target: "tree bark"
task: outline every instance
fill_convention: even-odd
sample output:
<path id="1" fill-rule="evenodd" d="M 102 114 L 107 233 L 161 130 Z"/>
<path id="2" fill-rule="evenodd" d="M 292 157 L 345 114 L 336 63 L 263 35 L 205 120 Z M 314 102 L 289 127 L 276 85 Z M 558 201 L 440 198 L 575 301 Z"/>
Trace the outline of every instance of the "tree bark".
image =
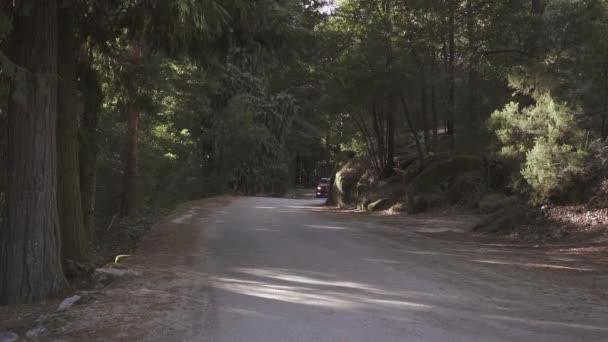
<path id="1" fill-rule="evenodd" d="M 437 96 L 437 83 L 436 68 L 437 70 L 435 59 L 436 61 L 436 56 L 435 49 L 432 50 L 431 75 L 431 111 L 432 119 L 433 139 L 433 143 L 432 150 L 435 156 L 437 155 L 438 129 L 438 119 Z"/>
<path id="2" fill-rule="evenodd" d="M 606 141 L 607 135 L 607 129 L 606 129 L 608 114 L 608 64 L 604 64 L 603 69 L 603 101 L 602 116 L 601 131 L 601 135 L 602 141 Z"/>
<path id="3" fill-rule="evenodd" d="M 424 156 L 422 146 L 417 132 L 415 128 L 411 117 L 411 113 L 405 96 L 401 92 L 400 98 L 405 119 L 411 134 L 415 142 L 417 152 L 420 163 L 420 165 L 424 165 Z"/>
<path id="4" fill-rule="evenodd" d="M 467 0 L 466 6 L 467 8 L 467 31 L 469 60 L 468 63 L 468 75 L 467 79 L 468 83 L 467 88 L 467 97 L 466 108 L 470 123 L 477 122 L 477 117 L 475 107 L 475 92 L 474 88 L 475 84 L 477 63 L 477 53 L 475 50 L 475 18 L 473 12 L 472 0 Z"/>
<path id="5" fill-rule="evenodd" d="M 133 215 L 136 209 L 137 195 L 137 175 L 139 131 L 139 113 L 132 102 L 128 105 L 127 116 L 128 141 L 127 152 L 127 159 L 125 164 L 122 202 L 121 211 L 121 216 L 129 216 Z"/>
<path id="6" fill-rule="evenodd" d="M 455 4 L 456 0 L 449 0 L 448 36 L 448 86 L 447 125 L 447 132 L 449 139 L 449 149 L 451 154 L 453 154 L 455 149 L 455 102 L 456 98 L 455 93 L 456 89 L 455 80 Z"/>
<path id="7" fill-rule="evenodd" d="M 127 152 L 127 158 L 125 163 L 124 174 L 121 210 L 121 216 L 125 217 L 133 215 L 136 211 L 137 195 L 138 161 L 139 124 L 140 114 L 135 104 L 136 87 L 132 87 L 127 110 L 127 133 L 128 137 Z M 138 65 L 142 56 L 142 52 L 140 43 L 134 40 L 131 44 L 130 58 L 135 68 Z"/>
<path id="8" fill-rule="evenodd" d="M 0 305 L 38 301 L 62 291 L 66 285 L 61 262 L 61 249 L 60 232 L 57 209 L 56 131 L 57 119 L 57 0 L 23 1 L 18 5 L 30 7 L 25 11 L 22 7 L 13 18 L 13 32 L 10 38 L 9 47 L 12 60 L 18 61 L 25 71 L 13 82 L 9 105 L 8 132 L 8 169 L 7 214 L 0 230 Z"/>
<path id="9" fill-rule="evenodd" d="M 428 94 L 427 96 L 428 87 L 426 79 L 423 80 L 423 85 L 421 88 L 421 119 L 423 132 L 423 136 L 426 154 L 429 154 L 431 150 L 431 143 L 429 135 L 428 114 Z"/>
<path id="10" fill-rule="evenodd" d="M 437 150 L 438 134 L 438 120 L 437 97 L 437 93 L 436 86 L 434 83 L 431 88 L 431 106 L 433 133 L 433 140 L 432 149 L 434 154 L 437 155 L 438 149 Z"/>
<path id="11" fill-rule="evenodd" d="M 385 131 L 383 125 L 384 118 L 384 114 L 381 108 L 375 102 L 373 99 L 372 104 L 372 125 L 375 135 L 376 139 L 378 167 L 379 167 L 378 172 L 382 175 L 384 171 L 386 166 L 386 138 Z"/>
<path id="12" fill-rule="evenodd" d="M 395 164 L 394 158 L 395 152 L 395 132 L 394 115 L 395 101 L 394 96 L 392 93 L 387 96 L 386 131 L 386 135 L 387 139 L 386 144 L 386 163 L 385 167 L 383 171 L 384 177 L 388 178 L 394 174 Z"/>
<path id="13" fill-rule="evenodd" d="M 60 14 L 62 18 L 59 28 L 59 61 L 58 66 L 59 82 L 57 122 L 58 194 L 58 207 L 62 238 L 62 254 L 64 262 L 69 260 L 74 261 L 83 261 L 89 258 L 89 240 L 85 229 L 83 217 L 80 183 L 79 138 L 78 140 L 80 108 L 78 101 L 77 82 L 77 75 L 79 46 L 77 38 L 73 32 L 73 23 L 71 19 L 75 15 L 69 6 L 62 6 Z"/>
<path id="14" fill-rule="evenodd" d="M 80 79 L 80 86 L 83 92 L 83 108 L 81 120 L 80 135 L 80 184 L 83 218 L 85 228 L 89 241 L 93 241 L 95 237 L 95 212 L 96 196 L 97 174 L 97 163 L 99 148 L 98 128 L 99 126 L 99 113 L 103 98 L 98 78 L 95 70 L 92 69 L 90 59 L 81 64 Z"/>

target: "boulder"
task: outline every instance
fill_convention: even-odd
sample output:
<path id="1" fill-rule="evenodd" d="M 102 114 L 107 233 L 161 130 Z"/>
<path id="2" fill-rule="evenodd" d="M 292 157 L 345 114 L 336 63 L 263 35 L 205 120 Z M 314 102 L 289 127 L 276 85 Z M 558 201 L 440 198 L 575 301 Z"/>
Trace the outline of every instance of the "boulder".
<path id="1" fill-rule="evenodd" d="M 407 212 L 408 207 L 406 202 L 398 202 L 389 208 L 389 213 L 393 214 L 397 214 L 405 212 Z"/>
<path id="2" fill-rule="evenodd" d="M 443 193 L 439 192 L 431 192 L 427 193 L 423 193 L 419 194 L 412 198 L 412 200 L 408 202 L 408 213 L 413 214 L 421 213 L 436 207 L 439 207 L 447 204 L 448 202 L 447 196 Z"/>
<path id="3" fill-rule="evenodd" d="M 451 180 L 447 186 L 446 194 L 449 201 L 453 204 L 459 203 L 465 205 L 474 206 L 478 201 L 484 191 L 485 186 L 484 185 L 481 172 L 477 171 L 469 171 L 457 175 Z"/>
<path id="4" fill-rule="evenodd" d="M 447 201 L 447 197 L 446 192 L 449 188 L 450 183 L 460 175 L 469 173 L 480 172 L 482 165 L 481 159 L 473 156 L 465 156 L 455 156 L 449 159 L 437 161 L 430 165 L 410 182 L 407 188 L 406 194 L 411 213 L 418 213 L 429 209 L 437 205 L 444 205 Z"/>
<path id="5" fill-rule="evenodd" d="M 328 198 L 327 204 L 337 206 L 341 208 L 348 208 L 353 206 L 358 196 L 358 188 L 363 185 L 358 183 L 368 168 L 368 166 L 365 162 L 357 160 L 351 160 L 344 165 L 335 175 L 332 179 L 330 191 Z"/>
<path id="6" fill-rule="evenodd" d="M 367 206 L 367 210 L 372 212 L 377 211 L 381 211 L 386 210 L 390 208 L 392 203 L 387 199 L 379 199 L 374 201 L 373 201 Z"/>

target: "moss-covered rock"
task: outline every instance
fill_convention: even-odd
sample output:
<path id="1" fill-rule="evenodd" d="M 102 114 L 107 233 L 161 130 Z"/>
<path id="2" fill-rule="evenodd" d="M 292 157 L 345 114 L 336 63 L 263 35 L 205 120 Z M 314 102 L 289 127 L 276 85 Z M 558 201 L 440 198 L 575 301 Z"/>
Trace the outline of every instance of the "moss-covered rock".
<path id="1" fill-rule="evenodd" d="M 482 168 L 482 160 L 476 157 L 463 155 L 465 156 L 455 156 L 450 159 L 435 162 L 429 166 L 409 183 L 406 192 L 407 200 L 410 207 L 409 212 L 416 213 L 424 211 L 438 205 L 444 204 L 448 198 L 447 191 L 454 179 L 460 175 L 468 173 L 479 172 Z M 459 197 L 457 192 L 451 194 L 452 198 Z"/>
<path id="2" fill-rule="evenodd" d="M 443 193 L 439 192 L 431 192 L 427 193 L 422 193 L 414 196 L 412 200 L 408 201 L 408 213 L 413 214 L 421 213 L 429 210 L 433 208 L 442 206 L 447 204 L 448 202 L 447 196 Z"/>
<path id="3" fill-rule="evenodd" d="M 370 211 L 380 211 L 389 209 L 392 205 L 391 201 L 387 199 L 379 199 L 372 202 L 367 206 L 367 210 Z"/>
<path id="4" fill-rule="evenodd" d="M 473 207 L 484 194 L 486 187 L 481 172 L 477 171 L 472 171 L 459 174 L 453 177 L 447 185 L 446 195 L 451 204 L 455 204 L 457 203 Z"/>
<path id="5" fill-rule="evenodd" d="M 342 208 L 348 208 L 353 206 L 357 201 L 358 195 L 357 186 L 362 176 L 368 168 L 367 163 L 359 160 L 351 160 L 346 163 L 335 175 L 332 179 L 329 197 L 327 203 Z"/>
<path id="6" fill-rule="evenodd" d="M 408 207 L 407 203 L 403 202 L 397 202 L 396 204 L 392 205 L 389 209 L 389 213 L 393 214 L 397 214 L 407 212 L 408 208 Z"/>

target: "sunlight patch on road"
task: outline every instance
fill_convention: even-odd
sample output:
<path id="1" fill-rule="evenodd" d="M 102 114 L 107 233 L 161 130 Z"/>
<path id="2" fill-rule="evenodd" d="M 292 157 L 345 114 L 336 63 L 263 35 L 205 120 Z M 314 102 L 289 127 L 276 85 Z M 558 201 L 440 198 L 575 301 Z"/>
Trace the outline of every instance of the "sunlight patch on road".
<path id="1" fill-rule="evenodd" d="M 580 329 L 591 330 L 608 331 L 608 327 L 566 322 L 530 319 L 514 317 L 497 315 L 487 315 L 483 317 L 490 319 L 508 321 L 520 323 L 528 325 L 537 326 L 551 326 L 565 328 Z"/>
<path id="2" fill-rule="evenodd" d="M 415 232 L 420 233 L 443 233 L 450 232 L 461 233 L 465 232 L 461 229 L 455 228 L 444 228 L 438 227 L 440 228 L 418 228 L 414 229 Z"/>
<path id="3" fill-rule="evenodd" d="M 407 307 L 425 309 L 429 309 L 433 308 L 432 306 L 418 303 L 403 301 L 392 300 L 370 299 L 366 299 L 365 302 L 369 303 L 401 307 Z"/>
<path id="4" fill-rule="evenodd" d="M 316 229 L 335 230 L 351 230 L 351 228 L 345 227 L 335 226 L 317 225 L 306 225 L 305 227 Z"/>
<path id="5" fill-rule="evenodd" d="M 266 314 L 256 311 L 239 308 L 228 308 L 223 310 L 230 313 L 238 314 L 244 316 L 256 318 L 275 319 L 279 318 L 278 317 L 271 315 Z"/>
<path id="6" fill-rule="evenodd" d="M 410 254 L 419 255 L 441 256 L 459 257 L 463 257 L 465 256 L 457 254 L 449 253 L 438 252 L 424 251 L 400 251 L 400 253 Z"/>
<path id="7" fill-rule="evenodd" d="M 371 259 L 367 258 L 369 259 L 363 259 L 364 261 L 371 262 L 381 263 L 388 264 L 395 264 L 393 265 L 401 264 L 401 262 L 396 261 L 392 260 L 382 259 Z"/>
<path id="8" fill-rule="evenodd" d="M 494 260 L 471 260 L 472 262 L 488 264 L 501 265 L 508 265 L 525 267 L 534 268 L 542 268 L 560 270 L 577 271 L 588 272 L 595 271 L 591 268 L 577 267 L 558 265 L 547 264 L 531 263 L 526 263 L 510 262 Z"/>
<path id="9" fill-rule="evenodd" d="M 290 209 L 311 210 L 317 210 L 322 209 L 321 207 L 317 206 L 287 206 L 285 207 Z"/>
<path id="10" fill-rule="evenodd" d="M 406 309 L 413 310 L 429 310 L 435 308 L 430 305 L 414 302 L 410 300 L 402 300 L 401 297 L 384 290 L 367 285 L 354 282 L 334 281 L 329 281 L 288 274 L 282 274 L 277 271 L 244 269 L 246 276 L 257 275 L 261 280 L 249 280 L 236 277 L 224 277 L 212 279 L 212 284 L 216 288 L 231 292 L 254 297 L 304 305 L 314 306 L 334 309 L 351 310 L 369 309 L 376 310 L 402 310 Z"/>
<path id="11" fill-rule="evenodd" d="M 305 288 L 294 286 L 278 286 L 271 284 L 260 282 L 236 282 L 221 278 L 214 282 L 214 286 L 221 289 L 250 296 L 280 301 L 306 305 L 317 306 L 331 308 L 351 308 L 354 306 L 348 301 L 324 294 L 319 291 L 313 292 Z"/>
<path id="12" fill-rule="evenodd" d="M 376 288 L 366 285 L 354 282 L 334 281 L 329 281 L 298 275 L 288 274 L 272 270 L 245 268 L 241 268 L 236 271 L 246 274 L 289 282 L 293 282 L 302 284 L 313 285 L 330 286 L 372 291 L 378 290 Z"/>

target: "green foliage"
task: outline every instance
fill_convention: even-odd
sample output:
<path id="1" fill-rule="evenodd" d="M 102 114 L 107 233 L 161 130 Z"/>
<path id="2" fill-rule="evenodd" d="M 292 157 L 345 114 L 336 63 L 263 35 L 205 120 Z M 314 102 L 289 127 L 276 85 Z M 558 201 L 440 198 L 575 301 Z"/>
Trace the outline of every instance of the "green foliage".
<path id="1" fill-rule="evenodd" d="M 362 137 L 360 133 L 356 133 L 349 140 L 341 144 L 340 145 L 340 151 L 349 151 L 354 153 L 355 157 L 361 158 L 365 156 L 366 151 L 365 150 L 365 144 Z"/>
<path id="2" fill-rule="evenodd" d="M 269 95 L 259 79 L 247 74 L 239 73 L 237 69 L 231 69 L 224 86 L 232 90 L 225 89 L 220 93 L 224 95 L 234 93 L 227 101 L 212 121 L 210 140 L 214 153 L 214 161 L 210 166 L 216 174 L 220 175 L 237 190 L 249 194 L 260 192 L 280 192 L 287 188 L 289 162 L 287 158 L 286 139 L 291 129 L 297 110 L 294 100 L 290 95 L 282 93 Z"/>
<path id="3" fill-rule="evenodd" d="M 492 114 L 489 123 L 490 128 L 494 130 L 501 145 L 500 154 L 507 159 L 519 166 L 520 175 L 527 186 L 531 189 L 532 199 L 537 202 L 545 202 L 560 195 L 578 177 L 582 176 L 585 172 L 585 166 L 590 155 L 587 133 L 579 127 L 575 113 L 569 106 L 557 102 L 548 91 L 540 91 L 536 90 L 531 93 L 535 103 L 526 107 L 514 102 L 507 104 L 504 109 L 496 111 Z M 523 190 L 522 179 L 516 175 L 514 179 L 514 186 Z"/>

